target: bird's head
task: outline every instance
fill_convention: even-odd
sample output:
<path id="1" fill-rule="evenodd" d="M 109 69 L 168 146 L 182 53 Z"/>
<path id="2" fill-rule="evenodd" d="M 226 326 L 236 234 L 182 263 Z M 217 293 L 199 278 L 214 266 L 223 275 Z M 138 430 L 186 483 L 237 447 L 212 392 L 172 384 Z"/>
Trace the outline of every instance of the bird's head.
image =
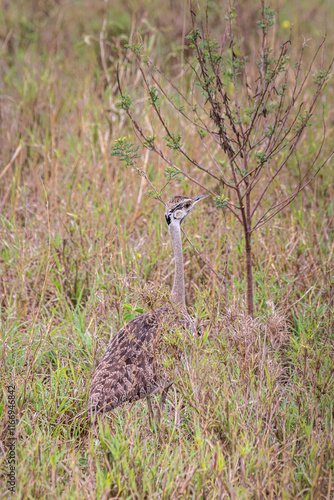
<path id="1" fill-rule="evenodd" d="M 176 224 L 180 225 L 187 216 L 191 211 L 198 201 L 199 201 L 209 195 L 204 195 L 193 198 L 189 198 L 181 196 L 176 196 L 174 197 L 166 203 L 165 215 L 166 221 L 169 227 Z"/>

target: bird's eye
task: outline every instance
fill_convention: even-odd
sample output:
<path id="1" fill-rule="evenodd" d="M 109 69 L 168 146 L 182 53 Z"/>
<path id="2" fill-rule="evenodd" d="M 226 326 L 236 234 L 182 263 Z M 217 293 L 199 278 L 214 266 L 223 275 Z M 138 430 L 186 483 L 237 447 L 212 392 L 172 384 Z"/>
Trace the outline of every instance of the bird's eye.
<path id="1" fill-rule="evenodd" d="M 186 202 L 184 206 L 187 210 L 189 208 L 191 204 L 189 203 L 191 202 L 187 202 L 187 204 Z"/>

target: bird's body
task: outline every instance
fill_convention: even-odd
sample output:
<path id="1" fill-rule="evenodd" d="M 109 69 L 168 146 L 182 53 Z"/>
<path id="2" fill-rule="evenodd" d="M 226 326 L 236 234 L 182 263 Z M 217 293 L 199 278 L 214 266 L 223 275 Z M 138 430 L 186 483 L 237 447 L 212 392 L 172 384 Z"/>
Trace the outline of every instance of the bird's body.
<path id="1" fill-rule="evenodd" d="M 192 322 L 185 317 L 181 317 L 170 307 L 163 307 L 156 310 L 143 314 L 132 320 L 119 331 L 111 340 L 94 374 L 90 389 L 90 407 L 92 412 L 109 412 L 126 401 L 132 402 L 162 391 L 171 384 L 165 376 L 159 362 L 159 343 L 162 333 L 181 327 L 192 328 Z"/>
<path id="2" fill-rule="evenodd" d="M 100 360 L 91 381 L 88 404 L 88 410 L 92 414 L 110 411 L 127 401 L 132 402 L 159 392 L 162 394 L 172 384 L 167 378 L 159 361 L 158 352 L 161 346 L 161 334 L 177 329 L 186 329 L 194 333 L 194 326 L 185 306 L 184 276 L 181 235 L 180 227 L 181 223 L 201 197 L 193 199 L 178 196 L 173 198 L 166 206 L 165 216 L 173 243 L 175 260 L 175 277 L 170 304 L 153 311 L 141 315 L 132 320 L 120 330 L 110 341 L 106 351 Z"/>

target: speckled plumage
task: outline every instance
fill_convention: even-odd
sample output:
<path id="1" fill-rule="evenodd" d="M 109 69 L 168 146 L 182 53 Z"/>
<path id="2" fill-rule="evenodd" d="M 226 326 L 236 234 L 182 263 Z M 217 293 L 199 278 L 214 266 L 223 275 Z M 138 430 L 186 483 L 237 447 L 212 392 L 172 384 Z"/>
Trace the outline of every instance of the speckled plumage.
<path id="1" fill-rule="evenodd" d="M 132 320 L 126 325 L 112 338 L 93 375 L 91 382 L 88 405 L 89 411 L 94 413 L 107 412 L 112 410 L 126 401 L 132 402 L 147 396 L 170 385 L 169 381 L 164 377 L 163 371 L 159 365 L 157 351 L 159 347 L 160 335 L 178 327 L 193 328 L 190 318 L 184 314 L 180 315 L 171 307 L 163 307 L 154 311 L 143 314 Z"/>

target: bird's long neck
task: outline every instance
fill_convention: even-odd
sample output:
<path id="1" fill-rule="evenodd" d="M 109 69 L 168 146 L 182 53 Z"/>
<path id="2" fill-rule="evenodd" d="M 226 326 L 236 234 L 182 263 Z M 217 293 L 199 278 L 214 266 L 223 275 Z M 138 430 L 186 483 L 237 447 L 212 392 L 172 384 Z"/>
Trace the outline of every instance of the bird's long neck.
<path id="1" fill-rule="evenodd" d="M 186 310 L 185 297 L 184 268 L 183 259 L 182 244 L 180 224 L 171 224 L 169 227 L 171 237 L 174 251 L 175 265 L 175 271 L 174 282 L 171 294 L 175 302 L 179 304 Z"/>

